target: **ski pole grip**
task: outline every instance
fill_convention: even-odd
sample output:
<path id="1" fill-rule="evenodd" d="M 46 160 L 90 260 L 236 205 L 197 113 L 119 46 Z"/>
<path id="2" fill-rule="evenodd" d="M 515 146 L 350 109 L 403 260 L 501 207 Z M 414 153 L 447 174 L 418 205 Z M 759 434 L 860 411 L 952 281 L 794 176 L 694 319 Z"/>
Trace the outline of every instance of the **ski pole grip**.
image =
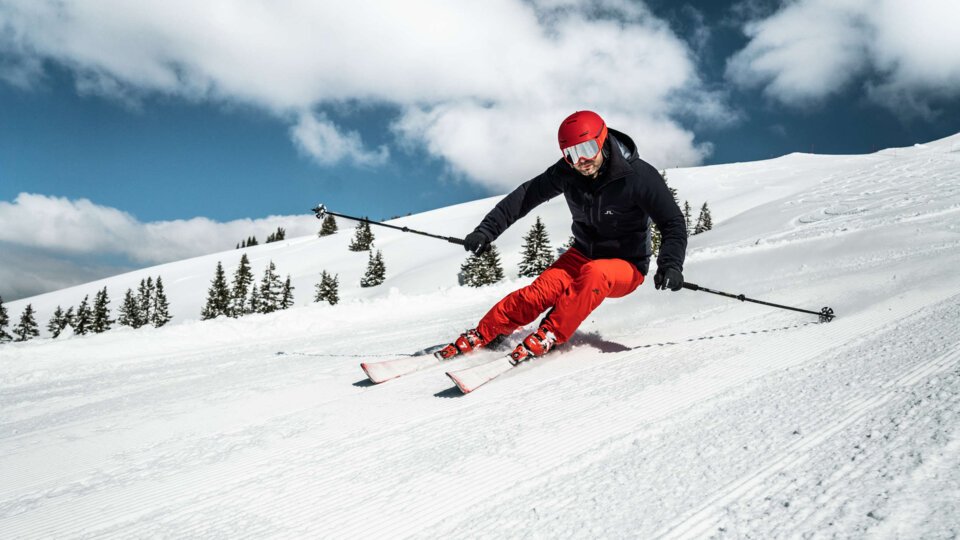
<path id="1" fill-rule="evenodd" d="M 682 286 L 683 288 L 691 290 L 696 291 L 700 290 L 700 286 L 694 283 L 688 282 L 684 282 Z"/>
<path id="2" fill-rule="evenodd" d="M 464 240 L 459 238 L 449 237 L 447 238 L 448 242 L 463 246 L 464 244 Z"/>

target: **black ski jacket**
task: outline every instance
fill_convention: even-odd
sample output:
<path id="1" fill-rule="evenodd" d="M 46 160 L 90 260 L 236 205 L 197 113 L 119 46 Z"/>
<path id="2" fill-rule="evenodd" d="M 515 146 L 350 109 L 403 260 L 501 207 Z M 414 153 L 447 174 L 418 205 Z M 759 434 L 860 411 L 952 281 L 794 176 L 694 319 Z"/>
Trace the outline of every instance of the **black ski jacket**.
<path id="1" fill-rule="evenodd" d="M 526 215 L 535 207 L 563 192 L 573 219 L 572 230 L 575 241 L 573 247 L 590 259 L 619 258 L 634 264 L 643 275 L 648 273 L 651 251 L 650 219 L 656 224 L 663 236 L 657 266 L 682 271 L 687 242 L 686 221 L 661 175 L 654 167 L 639 158 L 635 143 L 625 134 L 609 128 L 609 135 L 604 145 L 605 161 L 596 179 L 591 179 L 580 174 L 562 158 L 543 173 L 524 183 L 502 199 L 486 216 L 475 230 L 482 233 L 492 242 L 518 219 Z"/>

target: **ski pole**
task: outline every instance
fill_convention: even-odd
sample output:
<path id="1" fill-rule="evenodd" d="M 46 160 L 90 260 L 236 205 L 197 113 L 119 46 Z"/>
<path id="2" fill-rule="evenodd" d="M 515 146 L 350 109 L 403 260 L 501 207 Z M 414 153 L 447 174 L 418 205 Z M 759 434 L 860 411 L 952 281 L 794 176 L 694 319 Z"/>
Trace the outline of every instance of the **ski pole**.
<path id="1" fill-rule="evenodd" d="M 778 308 L 815 315 L 819 315 L 819 322 L 830 322 L 835 317 L 834 312 L 831 307 L 824 307 L 818 312 L 777 304 L 749 298 L 742 294 L 736 295 L 703 287 L 693 283 L 685 282 L 682 287 L 694 291 L 702 291 L 743 301 L 751 302 Z"/>
<path id="2" fill-rule="evenodd" d="M 433 238 L 445 240 L 451 243 L 463 245 L 465 240 L 459 238 L 442 236 L 415 230 L 405 227 L 400 227 L 372 220 L 350 216 L 328 211 L 324 204 L 319 204 L 317 207 L 312 209 L 318 219 L 324 219 L 325 215 L 329 215 L 360 222 L 377 225 L 406 232 L 417 234 Z"/>

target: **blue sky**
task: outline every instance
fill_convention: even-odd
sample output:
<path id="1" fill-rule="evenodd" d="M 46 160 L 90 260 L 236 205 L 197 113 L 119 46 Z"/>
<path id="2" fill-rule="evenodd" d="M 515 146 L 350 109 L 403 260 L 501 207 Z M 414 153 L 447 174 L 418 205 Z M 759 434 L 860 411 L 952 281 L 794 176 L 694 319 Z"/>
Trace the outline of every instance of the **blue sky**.
<path id="1" fill-rule="evenodd" d="M 960 131 L 960 42 L 952 22 L 960 19 L 956 1 L 850 0 L 669 2 L 665 0 L 492 0 L 481 4 L 416 0 L 404 4 L 367 0 L 345 15 L 319 2 L 193 4 L 185 0 L 127 3 L 108 0 L 73 2 L 0 0 L 0 231 L 0 295 L 8 300 L 134 268 L 230 247 L 248 234 L 265 234 L 286 221 L 269 217 L 302 214 L 319 201 L 340 212 L 388 218 L 502 193 L 540 171 L 559 156 L 554 137 L 558 121 L 574 109 L 594 109 L 637 140 L 644 158 L 660 168 L 764 159 L 792 152 L 861 153 L 936 139 Z M 296 220 L 287 226 L 306 234 L 311 225 Z"/>

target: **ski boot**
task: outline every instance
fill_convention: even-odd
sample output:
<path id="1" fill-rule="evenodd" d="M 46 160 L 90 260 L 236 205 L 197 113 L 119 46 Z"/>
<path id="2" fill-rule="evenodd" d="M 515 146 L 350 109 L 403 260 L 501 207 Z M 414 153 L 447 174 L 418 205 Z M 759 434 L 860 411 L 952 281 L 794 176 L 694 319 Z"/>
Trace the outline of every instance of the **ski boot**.
<path id="1" fill-rule="evenodd" d="M 471 329 L 462 334 L 452 343 L 435 352 L 434 355 L 439 361 L 448 360 L 461 354 L 465 354 L 487 345 L 488 341 L 483 338 L 476 329 Z"/>
<path id="2" fill-rule="evenodd" d="M 531 358 L 541 356 L 550 351 L 556 342 L 556 336 L 546 327 L 540 327 L 537 331 L 526 337 L 510 354 L 510 360 L 511 364 L 516 365 Z"/>

